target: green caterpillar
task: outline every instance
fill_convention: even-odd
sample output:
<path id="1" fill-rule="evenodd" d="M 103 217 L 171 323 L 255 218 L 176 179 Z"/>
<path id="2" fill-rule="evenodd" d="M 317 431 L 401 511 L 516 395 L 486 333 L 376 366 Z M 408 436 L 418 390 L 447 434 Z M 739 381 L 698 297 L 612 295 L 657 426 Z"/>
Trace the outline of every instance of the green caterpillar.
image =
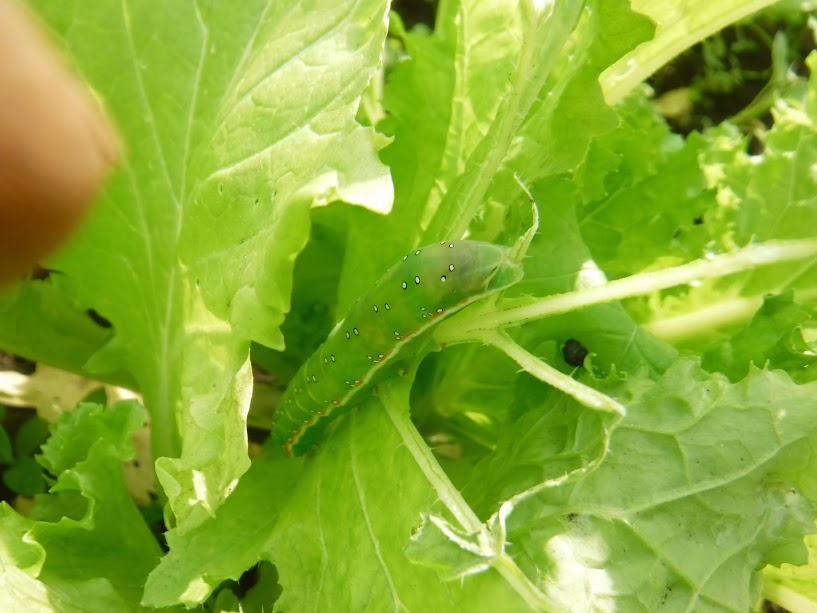
<path id="1" fill-rule="evenodd" d="M 514 257 L 514 249 L 483 242 L 463 240 L 443 242 L 418 249 L 388 270 L 375 286 L 357 301 L 331 332 L 326 341 L 303 365 L 290 383 L 276 411 L 273 421 L 273 434 L 289 455 L 304 453 L 333 419 L 353 406 L 362 391 L 370 387 L 376 374 L 397 358 L 411 357 L 411 353 L 400 352 L 407 343 L 440 321 L 475 301 L 512 285 L 522 278 L 522 266 Z"/>
<path id="2" fill-rule="evenodd" d="M 302 366 L 291 381 L 274 414 L 272 429 L 273 436 L 289 455 L 302 455 L 321 435 L 330 422 L 363 400 L 361 392 L 373 386 L 388 364 L 413 356 L 420 347 L 409 342 L 420 336 L 439 321 L 450 316 L 469 304 L 514 285 L 523 277 L 522 262 L 539 226 L 539 213 L 532 196 L 520 179 L 514 176 L 530 201 L 533 215 L 532 226 L 510 247 L 469 240 L 445 241 L 417 249 L 390 268 L 380 280 L 350 308 L 349 312 L 336 324 L 326 340 Z"/>

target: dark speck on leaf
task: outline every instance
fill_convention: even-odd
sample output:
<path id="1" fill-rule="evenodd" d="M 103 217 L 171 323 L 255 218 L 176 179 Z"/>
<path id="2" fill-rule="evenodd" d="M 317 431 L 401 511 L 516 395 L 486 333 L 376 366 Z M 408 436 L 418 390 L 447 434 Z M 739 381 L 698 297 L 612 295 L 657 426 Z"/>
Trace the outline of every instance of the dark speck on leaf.
<path id="1" fill-rule="evenodd" d="M 111 322 L 101 315 L 94 309 L 88 309 L 87 312 L 88 316 L 99 326 L 103 328 L 111 328 L 112 326 Z"/>
<path id="2" fill-rule="evenodd" d="M 51 270 L 38 265 L 30 272 L 30 278 L 33 280 L 45 280 L 52 276 L 50 275 L 58 271 Z"/>

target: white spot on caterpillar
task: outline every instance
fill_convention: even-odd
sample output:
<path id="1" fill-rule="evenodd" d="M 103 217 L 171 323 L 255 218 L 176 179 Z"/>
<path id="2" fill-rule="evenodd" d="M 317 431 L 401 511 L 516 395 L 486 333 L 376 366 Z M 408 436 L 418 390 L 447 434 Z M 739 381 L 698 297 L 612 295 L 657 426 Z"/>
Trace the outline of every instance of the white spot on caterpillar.
<path id="1" fill-rule="evenodd" d="M 359 336 L 359 333 L 357 328 L 353 328 L 353 331 L 355 336 Z"/>
<path id="2" fill-rule="evenodd" d="M 449 243 L 449 248 L 454 248 L 455 244 L 454 246 L 454 243 Z"/>
<path id="3" fill-rule="evenodd" d="M 377 305 L 375 305 L 374 304 L 373 309 L 376 314 L 378 312 L 378 308 Z"/>
<path id="4" fill-rule="evenodd" d="M 330 355 L 330 358 L 333 363 L 336 361 L 335 357 L 332 353 L 332 355 Z"/>
<path id="5" fill-rule="evenodd" d="M 419 276 L 415 276 L 415 280 L 414 278 L 415 284 L 419 285 L 420 283 L 420 278 Z"/>
<path id="6" fill-rule="evenodd" d="M 416 250 L 415 253 L 415 255 L 419 255 L 421 252 L 420 250 Z"/>
<path id="7" fill-rule="evenodd" d="M 350 339 L 350 333 L 347 331 L 345 334 L 347 339 Z"/>
<path id="8" fill-rule="evenodd" d="M 407 284 L 404 280 L 401 285 L 402 285 L 402 289 L 407 289 Z"/>
<path id="9" fill-rule="evenodd" d="M 441 308 L 439 308 L 435 311 L 438 313 L 442 313 L 443 311 L 443 309 Z"/>
<path id="10" fill-rule="evenodd" d="M 386 303 L 385 302 L 384 307 L 386 310 L 390 310 L 390 307 L 388 303 Z"/>
<path id="11" fill-rule="evenodd" d="M 446 276 L 444 275 L 442 275 L 440 279 L 442 283 L 446 282 Z"/>
<path id="12" fill-rule="evenodd" d="M 316 382 L 317 380 L 315 375 L 312 375 L 311 378 L 312 382 Z"/>
<path id="13" fill-rule="evenodd" d="M 449 265 L 449 271 L 454 271 L 454 264 L 450 264 L 452 265 Z"/>

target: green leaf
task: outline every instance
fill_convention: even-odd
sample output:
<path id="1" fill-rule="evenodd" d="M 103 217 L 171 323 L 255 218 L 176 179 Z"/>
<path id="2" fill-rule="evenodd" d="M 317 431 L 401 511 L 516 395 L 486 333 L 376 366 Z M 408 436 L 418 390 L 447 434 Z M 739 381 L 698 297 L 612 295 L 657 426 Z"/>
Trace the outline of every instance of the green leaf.
<path id="1" fill-rule="evenodd" d="M 270 556 L 276 561 L 284 591 L 280 603 L 281 609 L 294 610 L 335 607 L 345 610 L 375 609 L 379 610 L 402 606 L 412 610 L 448 609 L 453 610 L 488 611 L 502 609 L 519 610 L 523 603 L 497 573 L 489 573 L 476 577 L 466 586 L 442 585 L 433 573 L 410 563 L 403 552 L 412 531 L 419 523 L 420 513 L 435 499 L 427 478 L 417 470 L 417 463 L 401 441 L 383 406 L 373 400 L 342 423 L 303 474 L 281 514 L 275 531 L 268 544 Z M 354 551 L 354 564 L 349 564 L 349 551 Z M 388 456 L 381 454 L 384 447 L 393 450 Z"/>
<path id="2" fill-rule="evenodd" d="M 705 254 L 710 237 L 700 226 L 704 213 L 715 207 L 715 191 L 709 189 L 698 159 L 708 148 L 708 144 L 694 133 L 683 143 L 672 137 L 666 126 L 654 126 L 655 141 L 650 143 L 651 155 L 644 157 L 645 151 L 628 153 L 639 165 L 648 163 L 650 168 L 636 168 L 622 162 L 616 172 L 608 173 L 605 182 L 609 189 L 606 197 L 587 202 L 579 211 L 579 222 L 583 238 L 590 247 L 596 263 L 612 277 L 618 278 L 647 268 L 685 262 Z M 640 143 L 645 142 L 644 127 L 652 123 L 654 111 L 643 101 L 634 101 L 622 114 L 626 124 L 609 138 L 602 137 L 596 147 L 620 151 L 624 142 L 631 141 L 640 133 Z"/>
<path id="3" fill-rule="evenodd" d="M 69 281 L 60 274 L 52 273 L 47 279 L 26 282 L 4 291 L 0 298 L 0 343 L 7 351 L 74 372 L 81 372 L 90 357 L 109 341 L 111 333 L 96 324 L 72 296 L 73 290 Z M 132 377 L 118 373 L 110 375 L 113 382 L 133 385 Z"/>
<path id="4" fill-rule="evenodd" d="M 648 611 L 663 606 L 675 610 L 747 610 L 755 605 L 761 589 L 758 561 L 804 560 L 803 535 L 814 531 L 812 519 L 817 508 L 817 484 L 811 475 L 817 458 L 813 451 L 816 434 L 814 384 L 798 386 L 782 373 L 754 369 L 741 383 L 731 384 L 721 376 L 707 376 L 692 360 L 681 361 L 654 382 L 638 374 L 608 387 L 618 398 L 627 398 L 628 416 L 611 435 L 606 459 L 594 470 L 517 497 L 507 513 L 507 552 L 558 608 L 609 607 Z M 586 446 L 587 424 L 566 428 L 569 405 L 535 408 L 513 426 L 513 446 L 502 447 L 491 463 L 477 470 L 481 484 L 533 485 L 570 472 L 570 465 L 587 464 L 572 454 Z M 453 562 L 468 551 L 449 535 L 447 549 L 439 533 L 428 529 L 415 537 L 417 559 L 453 575 L 465 562 Z M 497 501 L 508 494 L 495 485 L 481 492 Z M 559 454 L 570 464 L 554 463 Z M 491 478 L 500 470 L 506 479 Z"/>
<path id="5" fill-rule="evenodd" d="M 726 0 L 715 3 L 704 0 L 661 1 L 647 0 L 636 0 L 632 3 L 634 10 L 645 13 L 657 23 L 658 27 L 654 39 L 637 47 L 606 70 L 601 79 L 607 101 L 611 104 L 615 104 L 659 68 L 686 49 L 710 35 L 752 13 L 773 4 L 775 0 Z"/>
<path id="6" fill-rule="evenodd" d="M 45 482 L 40 465 L 31 457 L 26 456 L 21 458 L 9 468 L 3 472 L 2 476 L 3 482 L 8 488 L 17 493 L 27 496 L 32 496 L 36 494 L 42 494 L 45 490 Z"/>
<path id="7" fill-rule="evenodd" d="M 739 200 L 742 206 L 729 208 L 735 243 L 744 244 L 750 240 L 767 240 L 771 238 L 799 238 L 813 235 L 813 229 L 817 223 L 817 180 L 810 171 L 817 157 L 814 151 L 814 145 L 817 138 L 817 82 L 812 78 L 802 97 L 788 97 L 777 102 L 773 109 L 774 125 L 765 135 L 764 149 L 761 155 L 752 156 L 741 150 L 734 151 L 732 159 L 723 155 L 732 152 L 713 149 L 713 153 L 706 161 L 711 162 L 710 173 L 721 180 L 716 184 L 722 193 L 722 202 L 728 206 Z M 725 129 L 713 133 L 710 138 L 713 142 L 726 141 L 729 132 Z M 811 68 L 817 67 L 817 54 L 813 53 L 806 59 Z M 789 281 L 790 276 L 779 281 Z M 801 283 L 814 277 L 806 277 Z"/>
<path id="8" fill-rule="evenodd" d="M 242 479 L 233 496 L 221 507 L 219 516 L 190 533 L 169 536 L 171 552 L 151 576 L 146 587 L 145 603 L 156 607 L 181 600 L 189 606 L 201 601 L 225 578 L 237 579 L 241 572 L 261 558 L 276 562 L 284 592 L 276 608 L 291 610 L 330 607 L 351 610 L 388 608 L 399 602 L 410 609 L 429 609 L 446 602 L 458 610 L 493 610 L 515 600 L 496 576 L 486 575 L 464 590 L 441 585 L 433 574 L 409 563 L 402 551 L 431 494 L 428 483 L 418 471 L 410 454 L 402 450 L 384 461 L 379 452 L 380 444 L 399 450 L 400 441 L 383 410 L 375 406 L 355 414 L 334 433 L 316 460 L 300 466 L 301 462 L 257 462 Z M 221 545 L 227 537 L 234 544 L 226 551 Z M 222 551 L 216 558 L 206 554 L 215 549 Z M 349 564 L 350 551 L 354 551 L 354 564 Z M 400 505 L 388 504 L 399 498 Z M 330 572 L 341 567 L 344 572 Z"/>
<path id="9" fill-rule="evenodd" d="M 96 405 L 83 405 L 74 412 L 63 416 L 53 429 L 52 436 L 42 449 L 41 464 L 58 478 L 49 493 L 37 497 L 38 505 L 27 519 L 3 506 L 1 537 L 12 554 L 10 561 L 17 570 L 7 579 L 21 582 L 26 591 L 14 594 L 12 610 L 29 610 L 28 606 L 39 606 L 39 599 L 43 593 L 57 610 L 120 611 L 142 611 L 138 604 L 144 580 L 159 558 L 160 548 L 145 525 L 123 481 L 122 462 L 132 457 L 131 435 L 144 421 L 144 412 L 134 401 L 117 403 L 106 410 Z"/>
<path id="10" fill-rule="evenodd" d="M 473 1 L 442 3 L 433 35 L 421 30 L 411 33 L 397 30 L 411 58 L 397 65 L 384 91 L 384 106 L 392 115 L 383 125 L 396 139 L 384 152 L 384 159 L 393 169 L 397 194 L 393 213 L 386 220 L 360 214 L 351 228 L 340 291 L 339 308 L 346 308 L 395 261 L 411 248 L 443 239 L 461 237 L 482 206 L 492 178 L 506 156 L 512 152 L 514 136 L 546 86 L 547 79 L 561 58 L 562 48 L 571 35 L 582 10 L 582 3 L 558 2 L 546 6 L 531 2 L 519 4 Z"/>
<path id="11" fill-rule="evenodd" d="M 699 163 L 709 185 L 716 193 L 716 204 L 703 212 L 700 229 L 708 235 L 706 250 L 710 254 L 722 249 L 733 249 L 735 245 L 779 239 L 814 239 L 814 229 L 817 225 L 817 184 L 810 170 L 815 163 L 814 142 L 817 137 L 817 85 L 812 78 L 800 97 L 794 95 L 778 101 L 774 108 L 775 123 L 764 135 L 765 145 L 761 154 L 751 155 L 746 152 L 746 138 L 731 125 L 719 126 L 705 135 L 707 146 L 699 150 Z M 815 299 L 814 287 L 817 282 L 817 263 L 813 258 L 794 264 L 788 262 L 761 268 L 715 282 L 705 282 L 664 292 L 658 301 L 655 296 L 632 307 L 639 320 L 661 337 L 700 352 L 709 350 L 744 327 L 761 307 L 764 296 L 794 290 L 796 302 L 812 307 Z M 808 58 L 809 65 L 815 65 L 817 56 L 813 54 Z M 700 243 L 700 238 L 696 238 L 689 245 Z M 692 239 L 692 233 L 680 240 Z"/>
<path id="12" fill-rule="evenodd" d="M 757 127 L 751 155 L 746 134 L 727 124 L 682 137 L 657 113 L 639 76 L 719 25 L 767 2 L 728 0 L 724 3 L 605 0 L 450 1 L 439 3 L 435 26 L 409 29 L 393 14 L 385 53 L 388 2 L 367 0 L 352 3 L 247 1 L 120 3 L 37 0 L 34 5 L 71 66 L 84 76 L 118 124 L 127 155 L 72 243 L 47 263 L 51 276 L 9 289 L 0 300 L 0 344 L 25 356 L 141 392 L 150 420 L 133 401 L 104 407 L 87 403 L 59 419 L 39 459 L 52 488 L 27 509 L 0 505 L 0 610 L 133 611 L 188 607 L 199 610 L 302 611 L 750 610 L 759 606 L 763 565 L 805 562 L 802 540 L 817 517 L 813 361 L 815 291 L 815 84 L 795 75 L 774 89 L 774 125 Z M 331 426 L 324 441 L 299 460 L 288 459 L 274 443 L 258 444 L 287 382 L 350 304 L 411 247 L 445 238 L 470 238 L 512 246 L 531 225 L 531 208 L 515 176 L 531 189 L 542 220 L 523 262 L 525 278 L 507 291 L 468 307 L 427 334 L 420 351 Z M 811 594 L 787 566 L 779 577 L 767 570 L 767 586 Z M 33 424 L 15 439 L 15 457 L 26 457 L 41 441 Z M 147 476 L 135 496 L 122 477 L 139 461 Z M 580 366 L 562 353 L 570 338 L 590 351 Z M 26 489 L 27 459 L 7 473 Z M 149 429 L 153 454 L 131 448 Z M 133 504 L 155 488 L 158 496 L 146 510 Z M 246 425 L 251 396 L 257 415 Z"/>
<path id="13" fill-rule="evenodd" d="M 237 581 L 243 572 L 262 559 L 271 559 L 263 554 L 266 542 L 275 531 L 282 504 L 286 501 L 289 491 L 296 486 L 302 470 L 301 463 L 287 461 L 279 450 L 277 461 L 256 461 L 242 477 L 233 494 L 220 509 L 216 517 L 185 533 L 175 530 L 168 532 L 167 539 L 170 551 L 150 575 L 145 586 L 143 605 L 151 607 L 169 606 L 179 602 L 189 607 L 202 602 L 225 580 Z M 230 547 L 224 547 L 224 542 L 230 542 Z"/>
<path id="14" fill-rule="evenodd" d="M 509 296 L 519 295 L 518 304 L 537 302 L 536 296 L 546 296 L 600 286 L 607 280 L 605 272 L 597 263 L 583 235 L 583 228 L 578 214 L 580 198 L 572 184 L 561 178 L 553 178 L 535 186 L 534 193 L 538 198 L 549 197 L 552 201 L 547 221 L 534 240 L 525 263 L 525 279 L 505 294 Z M 628 370 L 647 365 L 658 373 L 667 367 L 676 356 L 674 349 L 641 329 L 626 310 L 619 303 L 598 305 L 566 314 L 539 320 L 514 333 L 514 338 L 527 347 L 538 347 L 549 341 L 555 341 L 560 345 L 571 338 L 577 339 L 595 355 L 594 362 L 601 372 L 606 372 L 614 365 L 620 369 Z M 568 365 L 560 360 L 562 368 L 569 372 Z M 619 218 L 626 218 L 623 211 Z"/>
<path id="15" fill-rule="evenodd" d="M 766 599 L 788 610 L 810 610 L 817 606 L 817 560 L 815 548 L 817 541 L 817 535 L 812 534 L 804 538 L 808 549 L 808 564 L 797 566 L 790 564 L 783 564 L 778 568 L 774 566 L 767 566 L 764 570 L 764 579 L 763 594 Z"/>
<path id="16" fill-rule="evenodd" d="M 0 426 L 0 464 L 11 464 L 14 459 L 14 452 L 12 446 L 12 442 L 5 428 L 5 427 Z M 5 411 L 4 407 L 0 406 L 0 424 L 5 417 Z"/>
<path id="17" fill-rule="evenodd" d="M 802 329 L 804 325 L 815 327 L 815 310 L 795 303 L 793 291 L 789 291 L 781 295 L 766 297 L 762 306 L 749 323 L 732 337 L 709 350 L 703 357 L 703 367 L 712 372 L 722 372 L 735 382 L 749 373 L 751 365 L 784 370 L 801 384 L 815 379 L 815 364 L 817 360 L 813 348 L 804 340 Z"/>
<path id="18" fill-rule="evenodd" d="M 112 321 L 114 336 L 82 366 L 85 371 L 112 378 L 125 371 L 136 382 L 151 413 L 153 450 L 160 479 L 177 522 L 193 525 L 214 511 L 249 465 L 244 429 L 250 394 L 249 340 L 256 340 L 281 350 L 284 344 L 278 327 L 289 307 L 293 261 L 308 239 L 310 206 L 341 200 L 387 213 L 393 196 L 388 170 L 376 157 L 385 140 L 354 122 L 358 101 L 379 61 L 385 33 L 386 2 L 369 0 L 338 11 L 335 3 L 285 4 L 254 1 L 236 11 L 233 3 L 181 4 L 38 3 L 42 16 L 114 114 L 129 155 L 79 234 L 51 265 L 70 278 L 71 298 Z M 26 355 L 49 358 L 50 353 L 34 346 Z M 20 302 L 8 306 L 10 318 L 25 307 Z"/>
<path id="19" fill-rule="evenodd" d="M 14 442 L 15 452 L 17 456 L 30 456 L 39 451 L 41 446 L 48 437 L 49 433 L 48 423 L 44 420 L 33 415 L 31 418 L 24 421 L 15 433 Z"/>
<path id="20" fill-rule="evenodd" d="M 620 122 L 615 110 L 605 104 L 598 80 L 601 72 L 625 52 L 652 35 L 653 25 L 642 16 L 631 11 L 628 1 L 609 1 L 603 2 L 589 2 L 572 35 L 570 52 L 561 56 L 520 129 L 517 141 L 504 163 L 503 191 L 492 195 L 499 202 L 508 202 L 511 197 L 519 195 L 519 188 L 509 180 L 514 172 L 531 183 L 545 177 L 574 172 L 586 159 L 595 141 L 614 131 Z M 550 203 L 541 203 L 548 209 Z"/>

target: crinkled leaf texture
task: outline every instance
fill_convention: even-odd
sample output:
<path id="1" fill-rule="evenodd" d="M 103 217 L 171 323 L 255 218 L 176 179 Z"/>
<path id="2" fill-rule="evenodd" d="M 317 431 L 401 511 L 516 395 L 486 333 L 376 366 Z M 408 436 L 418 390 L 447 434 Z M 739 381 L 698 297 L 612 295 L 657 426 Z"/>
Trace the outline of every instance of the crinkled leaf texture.
<path id="1" fill-rule="evenodd" d="M 402 552 L 413 529 L 419 524 L 420 513 L 434 501 L 434 494 L 378 400 L 373 399 L 343 422 L 312 462 L 278 459 L 256 462 L 215 517 L 189 533 L 169 536 L 171 551 L 151 575 L 146 587 L 146 604 L 159 607 L 180 601 L 190 605 L 203 601 L 222 577 L 236 578 L 250 565 L 261 559 L 275 561 L 284 593 L 275 606 L 290 611 L 321 610 L 359 611 L 366 610 L 464 610 L 473 611 L 526 610 L 523 602 L 496 573 L 481 574 L 466 585 L 441 583 L 433 571 L 411 563 Z M 384 457 L 383 446 L 393 451 Z"/>
<path id="2" fill-rule="evenodd" d="M 702 177 L 709 187 L 685 207 L 687 221 L 698 215 L 698 225 L 678 223 L 678 234 L 673 239 L 674 260 L 699 254 L 707 257 L 716 251 L 777 239 L 814 240 L 817 223 L 817 182 L 811 170 L 817 161 L 817 81 L 814 77 L 817 55 L 813 53 L 806 59 L 813 75 L 787 96 L 779 98 L 773 108 L 774 124 L 764 135 L 764 150 L 758 154 L 747 153 L 747 137 L 727 123 L 698 136 L 688 138 L 685 149 L 695 142 L 701 177 L 689 171 L 676 175 L 680 167 L 666 171 L 677 178 L 676 190 L 697 194 Z M 739 275 L 670 290 L 632 302 L 630 306 L 642 325 L 657 335 L 704 357 L 705 367 L 736 377 L 745 372 L 750 359 L 761 368 L 768 359 L 774 367 L 784 367 L 798 382 L 813 379 L 809 363 L 813 349 L 809 345 L 807 329 L 814 330 L 813 313 L 817 280 L 817 266 L 812 259 L 794 263 L 787 262 L 758 268 Z M 650 183 L 638 181 L 632 188 L 625 188 L 620 198 L 641 200 Z M 622 207 L 617 221 L 607 214 L 608 235 L 624 231 L 627 207 Z M 763 304 L 769 294 L 781 296 Z M 648 247 L 642 251 L 649 254 L 654 248 Z M 650 261 L 642 261 L 642 266 L 650 266 Z"/>
<path id="3" fill-rule="evenodd" d="M 64 332 L 66 324 L 80 336 L 74 369 L 136 383 L 151 414 L 152 441 L 158 474 L 176 525 L 190 527 L 214 512 L 247 468 L 246 418 L 252 382 L 248 356 L 251 339 L 282 349 L 279 326 L 289 305 L 293 261 L 308 239 L 310 207 L 341 199 L 383 213 L 389 210 L 393 194 L 389 173 L 376 154 L 386 141 L 354 120 L 360 96 L 379 63 L 386 30 L 387 2 L 372 0 L 339 5 L 326 0 L 307 3 L 252 0 L 237 8 L 233 2 L 38 2 L 39 11 L 88 81 L 99 91 L 121 130 L 128 154 L 82 231 L 50 266 L 56 268 L 64 294 L 54 297 L 50 282 L 38 282 L 6 299 L 0 311 L 9 323 L 34 306 L 51 327 Z M 113 324 L 112 331 L 84 331 L 72 309 L 93 308 Z M 39 346 L 25 345 L 26 356 L 49 361 L 51 339 L 43 336 Z"/>
<path id="4" fill-rule="evenodd" d="M 815 480 L 817 429 L 815 383 L 797 386 L 784 372 L 753 369 L 741 382 L 732 385 L 723 375 L 707 375 L 694 360 L 681 360 L 656 381 L 635 374 L 608 390 L 627 401 L 628 415 L 611 437 L 607 457 L 595 471 L 517 501 L 507 524 L 507 550 L 557 607 L 575 610 L 696 610 L 747 611 L 758 603 L 762 582 L 757 566 L 762 561 L 804 559 L 803 535 L 814 531 L 813 518 L 817 509 L 817 484 Z M 460 576 L 492 561 L 478 554 L 476 543 L 443 537 L 439 521 L 426 523 L 412 541 L 411 556 L 449 576 Z M 479 471 L 479 482 L 516 483 L 519 491 L 536 484 L 529 480 L 533 467 L 527 463 L 536 451 L 513 447 L 501 451 Z M 534 444 L 561 436 L 563 449 L 577 448 L 581 433 L 563 428 L 553 433 L 562 417 L 541 407 L 515 425 L 515 440 Z"/>
<path id="5" fill-rule="evenodd" d="M 106 408 L 90 404 L 80 405 L 74 412 L 66 414 L 53 426 L 51 439 L 43 446 L 39 462 L 51 473 L 58 477 L 50 492 L 37 497 L 37 506 L 30 516 L 23 517 L 3 503 L 0 514 L 4 590 L 0 590 L 0 609 L 8 611 L 142 611 L 138 604 L 146 577 L 161 556 L 160 548 L 147 527 L 124 482 L 121 464 L 133 457 L 131 436 L 145 421 L 145 411 L 134 401 L 123 401 Z"/>
<path id="6" fill-rule="evenodd" d="M 817 510 L 817 485 L 814 481 L 815 384 L 797 385 L 783 372 L 754 369 L 738 384 L 702 371 L 695 360 L 680 360 L 656 381 L 642 373 L 598 384 L 628 404 L 628 416 L 611 435 L 607 457 L 595 470 L 516 501 L 507 517 L 505 549 L 556 610 L 605 608 L 651 611 L 662 605 L 671 610 L 748 610 L 760 596 L 759 563 L 803 560 L 802 537 L 814 530 L 811 518 Z M 475 537 L 464 532 L 445 511 L 440 514 L 435 492 L 400 437 L 380 399 L 374 398 L 343 421 L 312 461 L 292 463 L 281 458 L 256 462 L 216 517 L 188 533 L 170 537 L 171 551 L 147 581 L 146 604 L 159 606 L 181 601 L 189 605 L 202 601 L 223 577 L 237 578 L 244 569 L 260 560 L 276 560 L 284 593 L 279 605 L 293 611 L 337 606 L 344 610 L 451 607 L 469 610 L 527 610 L 518 593 L 491 567 L 494 560 Z M 489 460 L 474 469 L 474 482 L 482 495 L 494 501 L 563 475 L 572 455 L 600 447 L 605 426 L 574 402 L 550 402 L 530 409 L 514 424 Z M 438 510 L 420 528 L 419 515 L 436 506 Z M 394 451 L 384 457 L 383 445 Z"/>
<path id="7" fill-rule="evenodd" d="M 766 296 L 762 306 L 747 325 L 726 341 L 718 344 L 704 354 L 703 363 L 708 370 L 722 372 L 735 381 L 745 377 L 752 364 L 785 370 L 798 382 L 812 382 L 817 376 L 817 356 L 803 336 L 803 328 L 814 328 L 817 318 L 814 309 L 794 302 L 794 292 L 788 291 L 783 294 Z"/>
<path id="8" fill-rule="evenodd" d="M 808 363 L 806 332 L 813 303 L 813 261 L 780 277 L 782 265 L 735 276 L 698 294 L 684 287 L 638 303 L 612 302 L 527 323 L 512 331 L 513 341 L 568 375 L 617 397 L 629 410 L 625 419 L 594 411 L 523 373 L 500 351 L 473 344 L 442 352 L 420 365 L 411 412 L 426 440 L 410 425 L 408 401 L 395 404 L 388 392 L 412 382 L 397 375 L 341 420 L 307 459 L 291 460 L 271 446 L 249 465 L 245 427 L 252 383 L 247 351 L 251 339 L 281 349 L 280 323 L 292 297 L 292 266 L 311 232 L 309 208 L 340 199 L 363 207 L 327 206 L 315 215 L 332 234 L 313 233 L 314 256 L 299 259 L 304 295 L 319 308 L 294 320 L 285 341 L 305 357 L 317 334 L 310 324 L 352 303 L 400 255 L 420 242 L 464 235 L 510 245 L 530 223 L 530 209 L 512 174 L 525 178 L 539 202 L 543 223 L 524 263 L 526 278 L 500 301 L 535 301 L 693 259 L 750 239 L 813 238 L 812 98 L 779 105 L 762 161 L 745 155 L 741 138 L 725 128 L 685 139 L 671 133 L 639 90 L 615 109 L 604 106 L 599 74 L 652 34 L 652 25 L 621 1 L 442 2 L 434 33 L 396 31 L 412 56 L 387 74 L 383 102 L 390 115 L 378 126 L 395 138 L 377 159 L 385 139 L 354 121 L 361 93 L 376 71 L 385 35 L 386 2 L 262 2 L 118 2 L 39 2 L 48 25 L 115 115 L 130 155 L 79 236 L 50 266 L 59 271 L 2 299 L 0 342 L 27 355 L 141 388 L 150 417 L 158 470 L 172 521 L 163 558 L 122 487 L 118 465 L 129 457 L 127 440 L 142 418 L 133 405 L 86 407 L 60 424 L 42 459 L 58 481 L 30 518 L 2 508 L 4 608 L 71 608 L 77 602 L 108 611 L 185 605 L 235 608 L 240 597 L 230 584 L 256 564 L 275 565 L 280 610 L 524 611 L 536 600 L 554 610 L 747 610 L 758 602 L 762 564 L 802 560 L 801 540 L 814 518 L 814 384 L 758 363 L 771 346 L 772 367 L 797 368 Z M 691 340 L 706 370 L 638 323 L 652 324 L 672 297 L 702 323 L 703 337 L 714 327 L 696 311 L 742 292 L 752 296 L 797 291 L 792 303 L 776 297 L 719 353 Z M 573 336 L 591 351 L 584 370 L 563 360 L 560 347 Z M 84 314 L 91 307 L 114 325 L 103 329 Z M 395 214 L 383 217 L 391 201 L 390 169 L 396 184 Z M 479 534 L 464 525 L 467 514 L 486 524 Z M 689 2 L 678 5 L 683 24 L 690 22 Z M 451 509 L 460 488 L 464 509 Z"/>

